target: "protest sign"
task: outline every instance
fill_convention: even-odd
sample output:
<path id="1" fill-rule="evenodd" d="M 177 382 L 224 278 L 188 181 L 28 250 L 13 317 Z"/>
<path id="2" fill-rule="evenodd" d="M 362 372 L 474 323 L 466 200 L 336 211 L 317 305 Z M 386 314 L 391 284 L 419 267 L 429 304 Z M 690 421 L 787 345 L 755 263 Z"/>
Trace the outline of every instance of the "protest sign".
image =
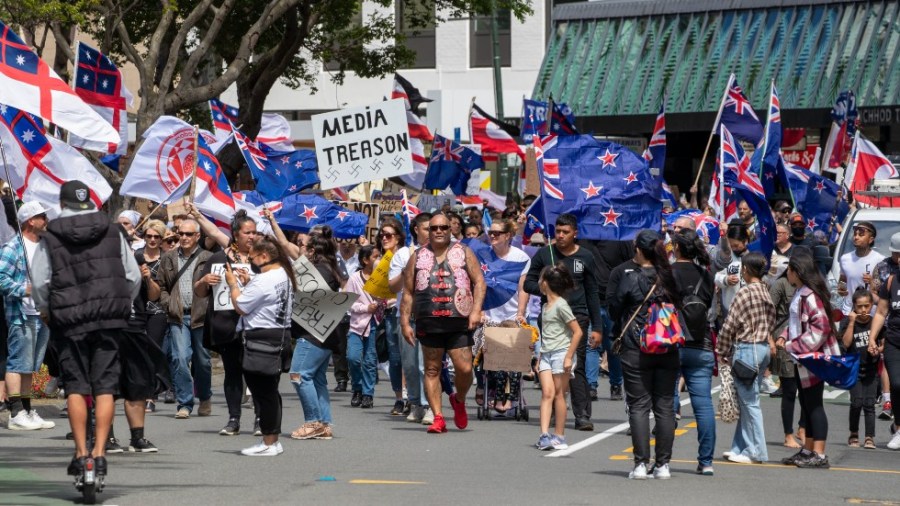
<path id="1" fill-rule="evenodd" d="M 387 251 L 383 256 L 364 285 L 363 289 L 367 292 L 375 297 L 386 299 L 392 299 L 396 295 L 389 289 L 389 276 L 390 262 L 394 252 Z"/>
<path id="2" fill-rule="evenodd" d="M 455 199 L 453 195 L 428 195 L 423 193 L 418 197 L 417 206 L 422 212 L 431 212 L 434 210 L 440 211 L 444 205 L 449 205 L 452 207 L 455 203 Z"/>
<path id="3" fill-rule="evenodd" d="M 304 256 L 300 256 L 292 265 L 297 283 L 297 289 L 294 294 L 292 313 L 292 319 L 311 334 L 315 338 L 323 343 L 341 321 L 359 295 L 353 293 L 332 291 L 313 264 Z"/>
<path id="4" fill-rule="evenodd" d="M 230 292 L 225 279 L 225 263 L 216 263 L 211 265 L 211 273 L 220 277 L 220 281 L 212 290 L 212 294 L 214 307 L 214 311 L 230 310 L 234 310 Z M 249 264 L 244 264 L 232 263 L 232 269 L 236 270 L 244 269 L 253 276 L 251 269 Z"/>
<path id="5" fill-rule="evenodd" d="M 532 336 L 530 330 L 521 328 L 485 327 L 484 332 L 484 371 L 502 371 L 527 372 L 531 371 L 531 360 L 533 353 L 530 348 Z"/>
<path id="6" fill-rule="evenodd" d="M 404 101 L 399 98 L 367 106 L 340 110 L 311 116 L 322 190 L 388 178 L 413 172 L 413 168 L 408 126 Z"/>
<path id="7" fill-rule="evenodd" d="M 379 210 L 380 214 L 385 215 L 383 214 L 393 215 L 402 211 L 402 203 L 399 199 L 397 200 L 378 200 L 374 201 L 379 205 Z"/>
<path id="8" fill-rule="evenodd" d="M 334 200 L 333 202 L 349 210 L 350 210 L 368 215 L 368 221 L 365 236 L 370 244 L 376 244 L 375 240 L 378 233 L 380 214 L 379 204 L 368 202 L 354 202 Z"/>

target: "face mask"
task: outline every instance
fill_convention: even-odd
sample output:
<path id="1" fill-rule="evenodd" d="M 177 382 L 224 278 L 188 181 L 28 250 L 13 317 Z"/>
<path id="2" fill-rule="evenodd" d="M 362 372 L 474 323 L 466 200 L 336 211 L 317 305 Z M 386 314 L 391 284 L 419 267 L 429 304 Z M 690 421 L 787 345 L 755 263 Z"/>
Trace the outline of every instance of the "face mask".
<path id="1" fill-rule="evenodd" d="M 805 227 L 791 227 L 792 235 L 796 237 L 800 237 L 804 236 L 805 232 Z"/>
<path id="2" fill-rule="evenodd" d="M 262 265 L 258 265 L 254 263 L 250 264 L 251 271 L 255 274 L 260 274 L 261 272 Z"/>

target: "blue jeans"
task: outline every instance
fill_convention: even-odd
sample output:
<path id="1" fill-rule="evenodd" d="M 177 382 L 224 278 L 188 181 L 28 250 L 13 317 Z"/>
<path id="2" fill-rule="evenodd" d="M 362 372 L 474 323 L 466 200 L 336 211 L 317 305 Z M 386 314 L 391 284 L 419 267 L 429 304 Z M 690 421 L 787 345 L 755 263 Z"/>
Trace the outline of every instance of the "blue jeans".
<path id="1" fill-rule="evenodd" d="M 202 342 L 203 328 L 190 328 L 190 315 L 184 315 L 182 324 L 169 324 L 169 333 L 167 337 L 169 356 L 169 362 L 177 404 L 177 409 L 186 408 L 191 412 L 194 404 L 194 387 L 200 401 L 205 401 L 210 399 L 212 395 L 211 384 L 211 361 L 209 353 L 203 346 Z"/>
<path id="2" fill-rule="evenodd" d="M 372 328 L 366 338 L 351 331 L 348 336 L 347 357 L 350 373 L 352 392 L 360 392 L 367 396 L 374 396 L 374 390 L 377 374 L 378 358 L 375 344 L 377 328 Z"/>
<path id="3" fill-rule="evenodd" d="M 623 378 L 621 362 L 618 356 L 610 352 L 615 338 L 612 334 L 612 321 L 609 315 L 608 310 L 605 306 L 601 306 L 602 330 L 602 346 L 598 346 L 595 350 L 588 347 L 586 357 L 586 364 L 588 381 L 592 389 L 597 389 L 599 385 L 599 375 L 600 357 L 601 353 L 606 353 L 610 386 L 617 386 L 623 384 Z M 589 337 L 584 335 L 583 340 Z"/>
<path id="4" fill-rule="evenodd" d="M 330 424 L 332 420 L 326 372 L 332 354 L 331 350 L 320 348 L 303 339 L 298 339 L 294 351 L 290 371 L 292 384 L 297 392 L 304 414 L 305 422 L 320 422 Z M 292 375 L 300 375 L 295 380 Z"/>
<path id="5" fill-rule="evenodd" d="M 715 448 L 716 433 L 715 416 L 711 394 L 713 369 L 715 364 L 715 359 L 712 351 L 693 348 L 682 348 L 680 352 L 681 360 L 681 370 L 690 398 L 697 426 L 698 436 L 698 463 L 702 466 L 711 466 Z"/>
<path id="6" fill-rule="evenodd" d="M 11 373 L 28 374 L 39 371 L 43 362 L 49 339 L 49 329 L 37 315 L 28 315 L 22 324 L 8 325 L 8 359 L 6 371 Z"/>
<path id="7" fill-rule="evenodd" d="M 392 390 L 395 393 L 402 391 L 402 378 L 403 373 L 401 355 L 400 340 L 403 340 L 399 329 L 397 312 L 396 310 L 391 314 L 387 314 L 383 322 L 388 345 L 389 359 L 389 374 Z"/>
<path id="8" fill-rule="evenodd" d="M 399 340 L 400 344 L 400 349 L 402 370 L 406 380 L 408 400 L 411 405 L 419 406 L 428 404 L 425 398 L 423 382 L 424 376 L 424 360 L 422 356 L 421 346 L 418 341 L 415 341 L 415 345 L 411 345 L 401 336 Z"/>
<path id="9" fill-rule="evenodd" d="M 736 454 L 742 454 L 756 461 L 764 462 L 768 459 L 762 412 L 760 406 L 759 399 L 760 383 L 763 377 L 763 373 L 770 360 L 769 347 L 766 343 L 755 344 L 743 343 L 736 343 L 733 361 L 740 360 L 751 366 L 758 368 L 759 373 L 755 381 L 748 385 L 735 378 L 734 382 L 736 390 L 740 414 L 732 444 L 731 451 Z"/>

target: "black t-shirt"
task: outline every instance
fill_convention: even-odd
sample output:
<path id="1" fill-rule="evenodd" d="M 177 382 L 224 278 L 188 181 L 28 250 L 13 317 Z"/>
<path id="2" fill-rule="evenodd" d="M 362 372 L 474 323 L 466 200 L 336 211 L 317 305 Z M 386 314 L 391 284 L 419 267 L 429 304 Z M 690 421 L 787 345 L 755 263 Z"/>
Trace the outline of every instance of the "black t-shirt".
<path id="1" fill-rule="evenodd" d="M 880 298 L 888 301 L 888 315 L 885 321 L 883 333 L 886 340 L 895 346 L 900 347 L 900 285 L 895 278 L 889 278 L 888 282 L 884 283 L 880 288 L 878 294 Z"/>
<path id="2" fill-rule="evenodd" d="M 601 328 L 602 324 L 600 313 L 599 268 L 596 263 L 594 254 L 587 248 L 579 246 L 578 250 L 569 256 L 562 255 L 556 246 L 547 246 L 539 250 L 532 259 L 530 267 L 525 280 L 524 287 L 526 292 L 535 295 L 541 295 L 538 283 L 541 270 L 546 266 L 560 261 L 567 267 L 574 280 L 575 288 L 563 296 L 576 318 L 589 319 L 594 328 Z M 542 302 L 546 302 L 546 298 L 542 296 Z M 550 249 L 552 247 L 552 260 Z"/>
<path id="3" fill-rule="evenodd" d="M 870 339 L 870 333 L 872 322 L 872 317 L 865 324 L 858 321 L 854 322 L 853 335 L 853 340 L 849 347 L 844 347 L 843 338 L 849 324 L 850 319 L 845 317 L 841 322 L 838 333 L 841 349 L 849 353 L 860 353 L 860 360 L 859 377 L 870 377 L 877 374 L 878 356 L 871 356 L 867 351 Z M 882 330 L 876 342 L 883 340 L 885 332 Z"/>
<path id="4" fill-rule="evenodd" d="M 633 241 L 593 240 L 590 250 L 595 253 L 595 259 L 599 269 L 598 274 L 600 302 L 604 307 L 606 304 L 606 294 L 612 270 L 616 267 L 632 259 L 634 255 L 634 250 Z"/>
<path id="5" fill-rule="evenodd" d="M 693 294 L 695 289 L 700 285 L 697 291 L 697 295 L 709 310 L 712 306 L 715 288 L 713 275 L 707 270 L 691 262 L 676 262 L 672 264 L 673 275 L 682 300 L 689 295 Z M 691 335 L 692 339 L 686 339 L 685 347 L 696 348 L 707 350 L 713 350 L 711 337 L 708 325 L 704 325 L 704 334 L 700 337 Z M 681 321 L 682 326 L 686 325 L 687 321 Z"/>

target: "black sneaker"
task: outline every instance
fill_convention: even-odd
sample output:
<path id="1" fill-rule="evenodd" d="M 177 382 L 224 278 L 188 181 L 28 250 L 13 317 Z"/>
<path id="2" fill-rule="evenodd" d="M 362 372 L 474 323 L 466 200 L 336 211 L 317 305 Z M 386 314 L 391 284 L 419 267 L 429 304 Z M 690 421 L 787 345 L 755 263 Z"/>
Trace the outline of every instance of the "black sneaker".
<path id="1" fill-rule="evenodd" d="M 361 405 L 362 399 L 362 393 L 359 391 L 354 391 L 352 395 L 351 401 L 350 403 L 351 407 L 358 407 Z"/>
<path id="2" fill-rule="evenodd" d="M 163 402 L 166 404 L 174 404 L 176 400 L 175 397 L 174 391 L 170 389 L 165 392 Z"/>
<path id="3" fill-rule="evenodd" d="M 592 423 L 589 419 L 576 419 L 574 429 L 580 431 L 593 431 L 594 427 Z"/>
<path id="4" fill-rule="evenodd" d="M 808 458 L 810 454 L 806 453 L 804 450 L 800 450 L 795 454 L 789 457 L 781 459 L 781 463 L 784 465 L 797 465 L 797 462 Z"/>
<path id="5" fill-rule="evenodd" d="M 597 390 L 592 388 L 589 392 L 590 398 L 593 401 L 597 401 L 599 398 Z"/>
<path id="6" fill-rule="evenodd" d="M 335 387 L 334 392 L 346 392 L 347 388 L 348 382 L 342 380 L 337 382 L 337 386 Z"/>
<path id="7" fill-rule="evenodd" d="M 779 386 L 775 391 L 769 394 L 771 398 L 779 398 L 783 397 L 783 391 L 781 387 Z"/>
<path id="8" fill-rule="evenodd" d="M 153 453 L 158 452 L 158 448 L 145 438 L 142 438 L 137 440 L 132 440 L 128 449 L 129 452 L 148 453 Z"/>
<path id="9" fill-rule="evenodd" d="M 796 466 L 799 468 L 822 468 L 826 469 L 830 468 L 830 465 L 827 456 L 820 456 L 814 453 L 811 457 L 796 461 Z"/>
<path id="10" fill-rule="evenodd" d="M 392 417 L 393 416 L 402 416 L 404 412 L 405 404 L 402 400 L 397 400 L 394 405 L 390 413 Z"/>
<path id="11" fill-rule="evenodd" d="M 73 458 L 68 466 L 67 470 L 67 474 L 71 476 L 80 476 L 83 474 L 85 457 L 77 457 L 73 456 Z"/>
<path id="12" fill-rule="evenodd" d="M 106 443 L 105 452 L 107 454 L 111 454 L 124 453 L 124 450 L 120 444 L 117 438 L 111 436 Z"/>
<path id="13" fill-rule="evenodd" d="M 229 419 L 228 424 L 219 431 L 219 435 L 228 436 L 232 436 L 239 435 L 240 431 L 240 424 L 238 419 Z"/>
<path id="14" fill-rule="evenodd" d="M 612 385 L 610 388 L 610 399 L 616 401 L 623 400 L 622 385 Z"/>
<path id="15" fill-rule="evenodd" d="M 104 457 L 94 457 L 96 473 L 97 477 L 103 477 L 107 476 L 108 468 L 107 459 Z"/>
<path id="16" fill-rule="evenodd" d="M 263 435 L 261 431 L 259 417 L 256 417 L 254 423 L 254 431 L 253 435 L 257 437 L 261 437 Z"/>
<path id="17" fill-rule="evenodd" d="M 364 395 L 363 395 L 361 399 L 360 407 L 364 409 L 368 409 L 373 407 L 373 400 L 372 396 Z"/>

